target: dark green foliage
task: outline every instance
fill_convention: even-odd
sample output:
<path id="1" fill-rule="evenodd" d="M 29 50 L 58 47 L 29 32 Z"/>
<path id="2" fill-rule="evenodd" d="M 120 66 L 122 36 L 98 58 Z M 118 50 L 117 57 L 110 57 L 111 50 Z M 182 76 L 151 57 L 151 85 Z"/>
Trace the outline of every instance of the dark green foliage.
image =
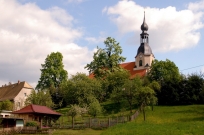
<path id="1" fill-rule="evenodd" d="M 148 79 L 149 77 L 150 81 L 156 81 L 160 83 L 160 84 L 166 81 L 172 80 L 172 79 L 176 81 L 179 81 L 180 77 L 179 70 L 178 68 L 175 64 L 175 63 L 167 59 L 165 60 L 167 61 L 162 61 L 154 60 L 151 66 L 150 71 L 148 74 Z"/>
<path id="2" fill-rule="evenodd" d="M 95 79 L 90 79 L 86 74 L 80 73 L 75 74 L 77 75 L 72 76 L 72 78 L 68 80 L 65 84 L 64 82 L 61 88 L 64 93 L 64 97 L 65 101 L 69 104 L 79 104 L 80 106 L 89 105 L 92 101 L 93 98 L 98 99 L 100 99 L 102 95 L 101 91 L 102 93 L 101 85 L 100 81 L 99 81 Z"/>
<path id="3" fill-rule="evenodd" d="M 63 57 L 61 53 L 59 52 L 55 52 L 57 53 L 52 52 L 50 55 L 49 54 L 45 60 L 45 64 L 41 64 L 42 67 L 41 72 L 41 76 L 36 87 L 37 90 L 42 90 L 47 89 L 49 90 L 52 97 L 52 101 L 59 107 L 62 105 L 58 104 L 63 102 L 62 96 L 62 94 L 59 90 L 59 88 L 62 82 L 67 81 L 68 77 L 68 74 L 66 70 L 64 70 L 64 66 L 62 60 L 63 62 Z"/>
<path id="4" fill-rule="evenodd" d="M 88 113 L 92 116 L 95 117 L 102 113 L 102 108 L 99 102 L 97 101 L 99 100 L 93 100 L 89 105 L 88 109 Z"/>
<path id="5" fill-rule="evenodd" d="M 31 95 L 29 95 L 25 102 L 25 105 L 34 104 L 39 105 L 46 106 L 50 108 L 53 108 L 54 107 L 54 103 L 52 102 L 52 98 L 48 90 L 39 91 L 33 90 L 31 93 Z"/>
<path id="6" fill-rule="evenodd" d="M 36 121 L 29 121 L 27 122 L 26 122 L 25 126 L 28 127 L 37 127 L 38 125 Z"/>
<path id="7" fill-rule="evenodd" d="M 13 103 L 11 101 L 7 100 L 3 101 L 1 101 L 0 104 L 0 110 L 8 110 L 12 111 L 13 109 Z"/>
<path id="8" fill-rule="evenodd" d="M 122 55 L 121 57 L 122 51 L 122 49 L 118 42 L 113 38 L 109 37 L 104 41 L 105 47 L 104 49 L 98 48 L 96 49 L 98 49 L 96 53 L 94 53 L 93 60 L 91 63 L 86 65 L 85 68 L 89 70 L 89 72 L 94 73 L 95 77 L 97 78 L 101 78 L 105 77 L 108 73 L 118 70 L 120 70 L 119 64 L 122 62 L 124 62 L 126 58 L 125 59 Z"/>

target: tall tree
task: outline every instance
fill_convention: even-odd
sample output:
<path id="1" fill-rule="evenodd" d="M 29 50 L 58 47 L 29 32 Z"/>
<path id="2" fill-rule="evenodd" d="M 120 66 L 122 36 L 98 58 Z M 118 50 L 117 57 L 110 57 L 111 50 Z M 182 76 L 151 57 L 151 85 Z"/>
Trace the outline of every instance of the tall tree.
<path id="1" fill-rule="evenodd" d="M 58 103 L 62 101 L 62 96 L 59 90 L 59 88 L 60 84 L 64 81 L 67 81 L 68 77 L 68 74 L 66 70 L 64 70 L 64 66 L 62 60 L 63 62 L 63 55 L 59 52 L 55 52 L 57 53 L 52 52 L 50 55 L 49 54 L 45 60 L 45 64 L 41 64 L 42 67 L 41 72 L 41 76 L 36 87 L 37 90 L 49 89 L 52 97 L 53 102 L 57 105 Z"/>
<path id="2" fill-rule="evenodd" d="M 89 70 L 89 72 L 94 73 L 95 77 L 105 77 L 108 72 L 112 72 L 116 70 L 120 69 L 119 64 L 122 62 L 124 62 L 126 58 L 120 55 L 122 54 L 122 49 L 118 42 L 113 38 L 109 37 L 104 41 L 105 47 L 104 49 L 98 48 L 96 49 L 98 49 L 96 53 L 94 53 L 93 60 L 91 63 L 86 65 L 85 68 Z"/>
<path id="3" fill-rule="evenodd" d="M 160 84 L 161 88 L 160 91 L 156 91 L 158 99 L 158 104 L 174 104 L 179 101 L 179 96 L 177 87 L 181 79 L 181 78 L 178 67 L 175 64 L 175 63 L 167 59 L 165 60 L 167 61 L 162 61 L 154 60 L 151 66 L 150 72 L 148 73 L 148 77 L 150 81 L 150 82 L 155 81 L 156 81 Z"/>

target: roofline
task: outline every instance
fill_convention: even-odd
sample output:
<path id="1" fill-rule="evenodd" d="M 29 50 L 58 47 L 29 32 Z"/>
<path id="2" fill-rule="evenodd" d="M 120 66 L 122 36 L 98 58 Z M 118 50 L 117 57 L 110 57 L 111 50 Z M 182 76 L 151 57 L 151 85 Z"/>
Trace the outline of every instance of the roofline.
<path id="1" fill-rule="evenodd" d="M 48 114 L 48 113 L 40 113 L 40 112 L 20 112 L 20 113 L 15 113 L 15 112 L 12 112 L 12 114 L 46 114 L 46 115 L 58 115 L 61 116 L 62 114 L 59 113 L 59 114 L 51 114 L 50 113 Z M 58 112 L 57 113 L 58 113 Z"/>

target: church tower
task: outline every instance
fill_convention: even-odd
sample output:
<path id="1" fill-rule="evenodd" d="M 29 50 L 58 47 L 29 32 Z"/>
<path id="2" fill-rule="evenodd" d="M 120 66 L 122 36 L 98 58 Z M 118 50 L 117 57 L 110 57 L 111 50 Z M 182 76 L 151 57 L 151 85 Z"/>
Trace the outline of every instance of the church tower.
<path id="1" fill-rule="evenodd" d="M 149 34 L 147 33 L 148 29 L 148 26 L 145 21 L 145 11 L 144 13 L 144 17 L 143 24 L 141 26 L 142 33 L 140 35 L 140 45 L 137 51 L 137 53 L 135 57 L 135 65 L 134 70 L 148 69 L 146 70 L 148 70 L 151 65 L 151 64 L 154 59 L 155 58 L 149 45 Z"/>

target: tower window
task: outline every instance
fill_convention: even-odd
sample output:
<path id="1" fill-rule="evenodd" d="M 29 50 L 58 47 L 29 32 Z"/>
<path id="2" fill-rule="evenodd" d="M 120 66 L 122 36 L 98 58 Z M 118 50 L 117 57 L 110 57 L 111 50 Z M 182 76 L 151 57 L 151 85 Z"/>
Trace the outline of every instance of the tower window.
<path id="1" fill-rule="evenodd" d="M 142 66 L 142 60 L 139 61 L 139 66 Z"/>

